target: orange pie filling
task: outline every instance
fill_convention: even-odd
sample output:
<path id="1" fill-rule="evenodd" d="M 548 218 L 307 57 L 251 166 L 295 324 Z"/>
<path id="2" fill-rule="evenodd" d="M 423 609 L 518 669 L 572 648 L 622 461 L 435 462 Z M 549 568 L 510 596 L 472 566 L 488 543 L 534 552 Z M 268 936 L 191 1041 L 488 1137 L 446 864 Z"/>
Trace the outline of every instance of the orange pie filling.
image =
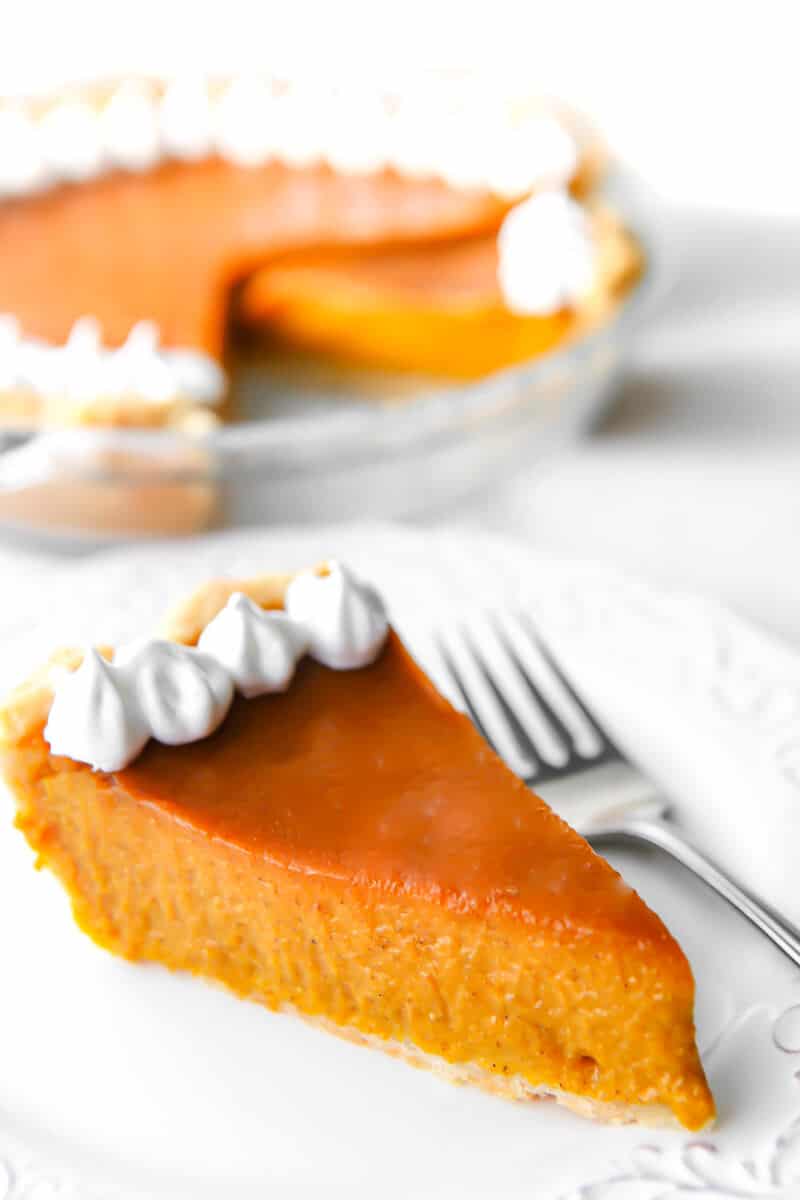
<path id="1" fill-rule="evenodd" d="M 132 960 L 151 960 L 222 982 L 237 994 L 275 1009 L 289 1008 L 343 1034 L 513 1098 L 550 1096 L 584 1114 L 611 1120 L 676 1121 L 693 1130 L 708 1124 L 715 1111 L 694 1043 L 692 975 L 684 955 L 661 921 L 612 868 L 503 765 L 464 716 L 448 705 L 391 632 L 374 662 L 358 670 L 335 670 L 305 656 L 286 692 L 236 700 L 216 733 L 188 745 L 168 746 L 152 740 L 129 766 L 109 774 L 52 753 L 42 733 L 53 696 L 46 671 L 14 693 L 3 712 L 4 773 L 18 800 L 17 822 L 43 865 L 55 872 L 69 893 L 77 922 L 99 944 Z M 169 626 L 173 639 L 191 644 L 222 606 L 233 586 L 220 584 L 203 591 Z M 280 603 L 286 578 L 238 585 L 266 608 Z"/>

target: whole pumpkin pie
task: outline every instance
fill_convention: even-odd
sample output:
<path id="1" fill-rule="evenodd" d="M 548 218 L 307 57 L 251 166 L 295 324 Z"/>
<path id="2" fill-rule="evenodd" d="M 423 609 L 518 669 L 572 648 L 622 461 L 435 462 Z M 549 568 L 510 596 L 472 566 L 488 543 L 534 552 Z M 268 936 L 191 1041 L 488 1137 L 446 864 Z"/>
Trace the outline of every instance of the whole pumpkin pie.
<path id="1" fill-rule="evenodd" d="M 591 217 L 598 266 L 590 285 L 526 312 L 506 303 L 498 282 L 495 246 L 510 211 L 531 194 L 552 189 L 580 200 L 591 192 L 602 162 L 595 143 L 566 115 L 474 97 L 454 110 L 438 95 L 408 100 L 383 94 L 290 86 L 277 80 L 238 79 L 192 84 L 128 80 L 111 89 L 66 94 L 47 103 L 0 107 L 0 424 L 25 427 L 74 425 L 169 426 L 201 433 L 233 413 L 229 386 L 232 334 L 245 326 L 273 347 L 298 345 L 344 358 L 462 377 L 534 356 L 608 317 L 640 268 L 640 256 L 633 241 L 610 215 Z M 534 252 L 528 269 L 539 270 Z"/>
<path id="2" fill-rule="evenodd" d="M 379 598 L 342 568 L 331 566 L 311 572 L 209 584 L 171 615 L 162 641 L 102 654 L 63 652 L 12 694 L 2 713 L 4 770 L 18 803 L 17 823 L 39 858 L 65 884 L 79 925 L 100 945 L 131 960 L 149 960 L 222 982 L 241 997 L 300 1014 L 332 1031 L 505 1096 L 525 1101 L 547 1096 L 583 1115 L 614 1121 L 675 1122 L 696 1131 L 713 1119 L 714 1107 L 694 1043 L 692 975 L 684 955 L 661 921 L 611 867 L 507 769 L 464 717 L 440 695 L 386 623 Z"/>

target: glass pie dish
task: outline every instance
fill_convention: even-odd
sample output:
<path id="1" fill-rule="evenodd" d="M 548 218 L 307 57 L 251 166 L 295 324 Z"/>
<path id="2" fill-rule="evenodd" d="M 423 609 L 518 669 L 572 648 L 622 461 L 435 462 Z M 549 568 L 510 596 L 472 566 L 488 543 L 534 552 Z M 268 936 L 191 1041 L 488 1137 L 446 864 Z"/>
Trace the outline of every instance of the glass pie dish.
<path id="1" fill-rule="evenodd" d="M 186 535 L 215 527 L 422 514 L 437 509 L 556 452 L 559 446 L 590 426 L 611 399 L 634 342 L 663 287 L 651 205 L 637 182 L 617 171 L 602 189 L 640 245 L 645 267 L 610 318 L 589 334 L 535 359 L 470 382 L 451 384 L 430 378 L 286 357 L 272 363 L 244 354 L 233 370 L 240 419 L 200 435 L 166 429 L 80 428 L 32 433 L 0 432 L 0 534 L 59 542 L 67 549 L 138 537 Z"/>

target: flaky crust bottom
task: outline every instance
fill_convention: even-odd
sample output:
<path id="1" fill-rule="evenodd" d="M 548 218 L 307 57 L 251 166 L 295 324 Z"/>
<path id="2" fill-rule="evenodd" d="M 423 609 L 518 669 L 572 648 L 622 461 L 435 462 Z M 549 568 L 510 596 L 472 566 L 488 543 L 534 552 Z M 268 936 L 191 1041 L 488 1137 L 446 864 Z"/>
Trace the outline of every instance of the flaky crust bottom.
<path id="1" fill-rule="evenodd" d="M 298 1016 L 312 1026 L 356 1044 L 379 1050 L 417 1068 L 427 1070 L 450 1084 L 477 1087 L 486 1092 L 507 1100 L 529 1103 L 535 1101 L 549 1100 L 581 1117 L 608 1124 L 621 1125 L 635 1124 L 643 1127 L 679 1129 L 683 1128 L 669 1109 L 661 1104 L 640 1105 L 596 1100 L 545 1085 L 534 1085 L 520 1075 L 510 1076 L 496 1075 L 473 1063 L 451 1063 L 438 1056 L 429 1054 L 410 1042 L 383 1038 L 362 1032 L 351 1026 L 342 1026 L 328 1018 L 307 1016 L 292 1006 L 282 1006 L 281 1011 Z"/>

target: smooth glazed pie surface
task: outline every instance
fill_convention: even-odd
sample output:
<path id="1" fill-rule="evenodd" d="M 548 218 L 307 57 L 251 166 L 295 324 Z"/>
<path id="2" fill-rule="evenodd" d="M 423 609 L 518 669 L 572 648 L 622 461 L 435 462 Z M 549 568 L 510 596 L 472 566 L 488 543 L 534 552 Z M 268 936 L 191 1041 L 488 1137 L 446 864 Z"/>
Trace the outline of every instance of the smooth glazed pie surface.
<path id="1" fill-rule="evenodd" d="M 305 658 L 287 693 L 237 701 L 224 724 L 212 737 L 180 748 L 152 742 L 134 763 L 117 774 L 117 783 L 128 795 L 158 806 L 204 831 L 285 867 L 302 858 L 306 870 L 351 881 L 364 870 L 376 886 L 429 898 L 437 895 L 445 905 L 481 913 L 508 910 L 542 925 L 564 921 L 563 895 L 572 896 L 568 936 L 579 936 L 582 927 L 604 925 L 637 938 L 669 941 L 662 925 L 612 874 L 602 858 L 587 855 L 582 839 L 566 836 L 561 822 L 489 751 L 471 725 L 442 700 L 393 635 L 375 665 L 353 672 L 337 672 Z M 603 913 L 596 913 L 596 893 L 604 894 Z"/>
<path id="2" fill-rule="evenodd" d="M 5 771 L 19 801 L 18 823 L 40 857 L 66 884 L 80 925 L 103 946 L 134 959 L 150 959 L 220 980 L 236 992 L 274 1008 L 288 1007 L 352 1037 L 372 1041 L 415 1061 L 430 1055 L 451 1075 L 520 1099 L 547 1093 L 589 1115 L 619 1120 L 673 1118 L 695 1130 L 713 1118 L 713 1105 L 694 1045 L 692 974 L 680 949 L 661 922 L 608 864 L 507 770 L 463 716 L 449 707 L 392 632 L 375 662 L 359 670 L 332 670 L 306 657 L 286 693 L 236 700 L 221 727 L 205 740 L 172 748 L 152 741 L 129 767 L 109 775 L 52 754 L 42 734 L 47 710 L 39 679 L 12 699 L 5 713 Z M 225 603 L 224 587 L 202 599 L 200 628 Z M 191 621 L 172 628 L 178 640 L 194 642 L 199 628 Z M 254 589 L 258 602 L 272 604 L 283 583 Z"/>

